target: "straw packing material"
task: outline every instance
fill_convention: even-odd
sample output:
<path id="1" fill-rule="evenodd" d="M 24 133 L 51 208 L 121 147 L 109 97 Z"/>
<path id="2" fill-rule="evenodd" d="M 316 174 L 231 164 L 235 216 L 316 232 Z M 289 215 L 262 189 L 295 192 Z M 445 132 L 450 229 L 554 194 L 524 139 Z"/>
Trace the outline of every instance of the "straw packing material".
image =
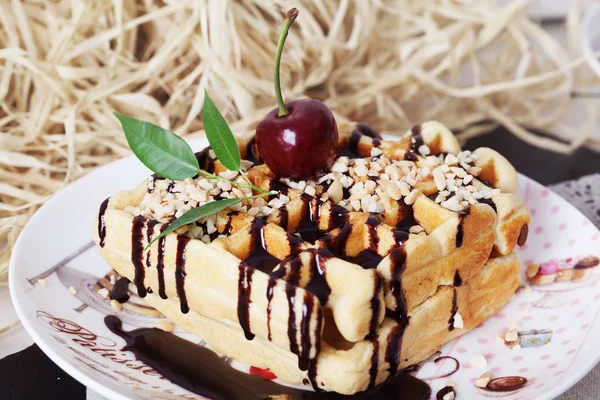
<path id="1" fill-rule="evenodd" d="M 0 282 L 5 280 L 12 245 L 32 213 L 56 191 L 95 168 L 130 153 L 113 110 L 165 126 L 182 136 L 202 135 L 200 117 L 205 87 L 236 131 L 251 129 L 275 104 L 272 86 L 273 60 L 283 13 L 295 5 L 301 11 L 287 42 L 281 70 L 285 99 L 309 96 L 323 100 L 339 115 L 370 124 L 381 130 L 401 132 L 416 122 L 438 118 L 464 138 L 484 133 L 501 124 L 531 144 L 562 152 L 570 151 L 587 141 L 587 131 L 558 124 L 571 104 L 570 94 L 575 83 L 573 72 L 584 60 L 573 57 L 538 25 L 525 16 L 526 1 L 518 0 L 501 7 L 494 1 L 329 0 L 275 1 L 252 0 L 234 1 L 212 0 L 126 1 L 34 0 L 26 2 L 0 0 Z M 561 140 L 533 136 L 525 127 L 542 129 L 551 126 Z M 568 25 L 573 32 L 577 29 L 580 2 L 573 2 Z"/>

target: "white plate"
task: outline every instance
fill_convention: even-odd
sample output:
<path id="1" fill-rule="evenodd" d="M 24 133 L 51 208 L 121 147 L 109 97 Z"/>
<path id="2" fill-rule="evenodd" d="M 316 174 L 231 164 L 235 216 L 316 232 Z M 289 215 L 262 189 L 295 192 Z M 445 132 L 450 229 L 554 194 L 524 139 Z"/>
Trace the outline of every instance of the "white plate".
<path id="1" fill-rule="evenodd" d="M 64 370 L 83 384 L 112 399 L 198 398 L 165 380 L 153 375 L 130 353 L 120 351 L 124 341 L 108 331 L 103 322 L 104 314 L 113 312 L 108 303 L 89 288 L 110 270 L 91 241 L 95 217 L 101 201 L 120 190 L 130 190 L 150 173 L 135 157 L 128 157 L 98 169 L 58 193 L 37 212 L 19 236 L 10 264 L 10 286 L 12 298 L 20 318 L 29 333 L 41 349 Z M 600 358 L 600 286 L 595 274 L 582 284 L 562 283 L 550 291 L 521 291 L 502 311 L 471 332 L 445 345 L 441 354 L 455 357 L 462 366 L 452 377 L 428 380 L 434 394 L 450 379 L 456 384 L 458 399 L 485 398 L 472 383 L 485 371 L 469 368 L 468 362 L 474 353 L 485 354 L 494 377 L 518 375 L 527 378 L 528 385 L 516 393 L 508 394 L 505 399 L 552 399 L 571 387 L 596 365 Z M 518 251 L 524 263 L 544 262 L 553 258 L 582 257 L 589 254 L 599 255 L 600 242 L 598 229 L 566 201 L 527 177 L 521 176 L 520 194 L 530 206 L 533 215 L 528 243 Z M 521 330 L 552 329 L 552 339 L 548 344 L 513 351 L 496 340 L 496 333 L 505 329 L 513 321 L 521 322 Z M 438 363 L 426 362 L 416 375 L 421 378 L 431 377 L 452 368 L 454 361 L 446 359 Z M 120 315 L 128 328 L 154 325 L 158 318 L 122 311 Z M 35 282 L 41 278 L 47 279 L 47 287 L 43 288 Z M 203 148 L 207 142 L 200 141 L 193 143 L 193 148 Z M 70 285 L 77 289 L 76 297 L 67 290 Z M 183 333 L 193 341 L 199 339 Z"/>

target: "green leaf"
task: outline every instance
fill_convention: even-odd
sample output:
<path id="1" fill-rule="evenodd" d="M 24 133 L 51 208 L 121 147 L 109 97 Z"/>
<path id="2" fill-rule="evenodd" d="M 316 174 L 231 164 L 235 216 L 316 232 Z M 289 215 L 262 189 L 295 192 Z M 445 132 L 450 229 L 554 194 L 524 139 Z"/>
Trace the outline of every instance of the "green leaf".
<path id="1" fill-rule="evenodd" d="M 180 180 L 195 176 L 200 168 L 197 160 L 193 151 L 186 141 L 172 132 L 150 123 L 114 112 L 115 116 L 119 119 L 130 147 L 139 160 L 156 174 L 167 179 Z"/>
<path id="2" fill-rule="evenodd" d="M 221 163 L 230 170 L 235 171 L 239 170 L 241 158 L 239 148 L 232 132 L 224 118 L 210 98 L 206 90 L 205 95 L 202 116 L 205 132 L 212 149 Z"/>
<path id="3" fill-rule="evenodd" d="M 205 204 L 199 207 L 193 208 L 171 223 L 168 226 L 162 233 L 150 242 L 147 247 L 150 247 L 155 241 L 164 236 L 185 225 L 191 224 L 206 216 L 214 215 L 227 208 L 249 198 L 232 198 L 230 199 L 217 200 Z"/>

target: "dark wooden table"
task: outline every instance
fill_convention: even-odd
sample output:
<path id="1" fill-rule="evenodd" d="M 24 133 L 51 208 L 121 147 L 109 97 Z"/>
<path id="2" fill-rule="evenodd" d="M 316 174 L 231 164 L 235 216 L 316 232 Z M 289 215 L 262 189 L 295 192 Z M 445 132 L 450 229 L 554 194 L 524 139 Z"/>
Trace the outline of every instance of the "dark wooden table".
<path id="1" fill-rule="evenodd" d="M 518 171 L 546 185 L 573 179 L 586 175 L 600 172 L 600 154 L 584 149 L 580 149 L 570 155 L 564 155 L 538 149 L 523 142 L 502 129 L 498 129 L 491 134 L 473 139 L 467 143 L 466 148 L 473 149 L 484 146 L 493 148 L 508 158 Z M 71 399 L 77 400 L 85 398 L 86 388 L 73 379 L 46 357 L 37 346 L 33 345 L 23 351 L 0 360 L 0 399 L 56 399 L 60 400 Z"/>

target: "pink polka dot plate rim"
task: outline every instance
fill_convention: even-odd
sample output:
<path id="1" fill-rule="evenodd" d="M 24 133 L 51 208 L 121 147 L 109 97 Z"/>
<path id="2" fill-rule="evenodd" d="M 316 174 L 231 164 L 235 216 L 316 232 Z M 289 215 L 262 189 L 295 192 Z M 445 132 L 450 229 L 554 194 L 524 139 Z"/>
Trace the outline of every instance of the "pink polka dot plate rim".
<path id="1" fill-rule="evenodd" d="M 530 285 L 525 276 L 525 270 L 528 264 L 539 264 L 557 260 L 562 266 L 568 259 L 571 264 L 590 255 L 598 257 L 600 253 L 600 233 L 597 227 L 569 202 L 528 177 L 520 175 L 519 195 L 525 200 L 533 213 L 527 243 L 517 251 L 522 263 L 523 280 L 526 284 L 501 311 L 470 332 L 446 344 L 441 350 L 441 355 L 454 357 L 460 364 L 459 370 L 447 378 L 429 381 L 434 393 L 445 385 L 449 379 L 456 385 L 457 398 L 503 398 L 516 400 L 533 399 L 554 399 L 584 377 L 600 360 L 600 268 L 595 268 L 582 280 L 564 280 L 545 285 Z M 525 378 L 528 382 L 518 389 L 498 392 L 491 392 L 477 388 L 474 383 L 486 370 L 492 372 L 492 378 Z M 505 334 L 511 325 L 518 323 L 520 349 L 512 349 L 496 336 Z M 484 354 L 487 365 L 484 369 L 469 364 L 475 354 Z M 453 360 L 444 359 L 435 366 L 441 371 L 449 371 L 453 366 Z M 423 368 L 416 376 L 425 379 L 432 374 Z"/>
<path id="2" fill-rule="evenodd" d="M 113 313 L 112 309 L 103 309 L 95 298 L 85 297 L 90 283 L 107 273 L 107 266 L 95 247 L 90 245 L 90 231 L 100 203 L 115 192 L 135 187 L 149 172 L 135 158 L 129 157 L 98 169 L 58 193 L 39 210 L 19 236 L 10 265 L 10 286 L 13 302 L 24 326 L 42 350 L 63 369 L 83 384 L 111 399 L 198 398 L 183 389 L 148 372 L 130 354 L 119 352 L 123 342 L 104 327 L 102 313 Z M 457 399 L 481 399 L 499 397 L 510 399 L 552 399 L 566 390 L 585 375 L 600 360 L 600 287 L 598 276 L 595 271 L 586 281 L 557 283 L 546 290 L 533 287 L 531 291 L 520 290 L 512 301 L 498 313 L 470 332 L 446 344 L 441 350 L 441 355 L 455 358 L 460 364 L 459 369 L 452 358 L 438 359 L 438 355 L 423 363 L 415 375 L 428 380 L 434 394 L 450 380 L 456 385 Z M 542 263 L 549 260 L 600 254 L 599 230 L 567 201 L 527 177 L 520 176 L 520 195 L 530 206 L 533 215 L 527 244 L 517 252 L 524 263 Z M 497 332 L 505 332 L 513 321 L 519 322 L 523 345 L 521 350 L 513 350 L 496 340 Z M 495 391 L 479 390 L 473 383 L 485 371 L 490 371 L 497 384 L 511 390 Z M 156 317 L 143 317 L 122 311 L 128 327 L 155 326 Z M 484 369 L 469 363 L 474 354 L 483 354 L 487 364 Z M 200 339 L 178 331 L 177 333 L 196 341 Z M 104 355 L 117 353 L 118 362 Z M 77 296 L 68 291 L 70 286 L 76 287 Z M 48 235 L 48 226 L 54 227 L 54 234 Z M 38 282 L 39 278 L 45 281 L 43 289 Z"/>

